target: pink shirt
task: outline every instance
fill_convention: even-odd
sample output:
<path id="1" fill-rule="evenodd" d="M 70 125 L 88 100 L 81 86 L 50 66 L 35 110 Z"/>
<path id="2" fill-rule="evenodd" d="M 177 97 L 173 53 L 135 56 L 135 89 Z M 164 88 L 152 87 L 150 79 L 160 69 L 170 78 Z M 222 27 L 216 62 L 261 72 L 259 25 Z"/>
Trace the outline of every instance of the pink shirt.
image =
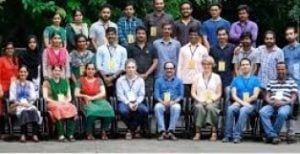
<path id="1" fill-rule="evenodd" d="M 180 48 L 178 64 L 177 69 L 177 77 L 181 79 L 182 80 L 184 84 L 192 84 L 193 81 L 196 74 L 202 73 L 202 66 L 201 62 L 203 57 L 208 55 L 208 51 L 207 48 L 200 44 L 200 43 L 195 46 L 191 46 L 191 44 L 189 43 L 184 46 Z M 190 64 L 190 63 L 194 63 L 195 64 Z"/>

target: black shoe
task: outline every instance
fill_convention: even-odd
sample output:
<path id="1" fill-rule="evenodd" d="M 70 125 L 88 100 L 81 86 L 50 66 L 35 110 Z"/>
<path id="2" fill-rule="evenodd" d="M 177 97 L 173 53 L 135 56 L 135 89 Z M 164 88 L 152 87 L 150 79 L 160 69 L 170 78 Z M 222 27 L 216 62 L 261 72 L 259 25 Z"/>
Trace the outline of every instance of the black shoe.
<path id="1" fill-rule="evenodd" d="M 276 145 L 279 144 L 280 140 L 278 137 L 276 137 L 272 139 L 272 144 Z"/>
<path id="2" fill-rule="evenodd" d="M 237 138 L 236 137 L 233 141 L 233 143 L 238 144 L 242 141 L 241 140 Z"/>
<path id="3" fill-rule="evenodd" d="M 288 135 L 287 138 L 287 143 L 290 144 L 298 142 L 297 141 L 295 135 Z"/>
<path id="4" fill-rule="evenodd" d="M 223 143 L 227 143 L 231 141 L 230 140 L 228 137 L 224 137 L 222 140 Z"/>

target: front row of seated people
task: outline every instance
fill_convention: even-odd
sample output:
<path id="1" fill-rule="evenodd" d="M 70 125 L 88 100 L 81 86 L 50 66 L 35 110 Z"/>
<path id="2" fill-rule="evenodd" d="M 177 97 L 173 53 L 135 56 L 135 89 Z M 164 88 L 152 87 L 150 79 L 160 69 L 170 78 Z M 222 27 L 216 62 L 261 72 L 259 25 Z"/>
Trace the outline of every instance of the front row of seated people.
<path id="1" fill-rule="evenodd" d="M 256 76 L 251 73 L 251 62 L 248 58 L 243 58 L 240 63 L 241 74 L 236 77 L 231 84 L 231 98 L 232 102 L 228 107 L 226 113 L 225 131 L 223 142 L 229 142 L 240 143 L 242 138 L 242 133 L 245 128 L 250 116 L 257 108 L 257 102 L 260 91 L 260 81 Z M 220 107 L 222 92 L 222 82 L 219 76 L 212 71 L 215 64 L 214 60 L 211 56 L 206 56 L 202 59 L 203 73 L 197 75 L 192 85 L 191 91 L 191 95 L 193 99 L 193 116 L 195 128 L 195 133 L 193 140 L 201 140 L 201 128 L 209 125 L 212 127 L 210 140 L 217 141 L 217 134 L 218 116 L 220 112 Z M 287 77 L 287 65 L 280 61 L 277 65 L 277 79 L 269 81 L 266 90 L 266 95 L 264 100 L 267 104 L 260 109 L 259 115 L 264 131 L 264 138 L 268 141 L 276 144 L 280 142 L 279 135 L 280 131 L 284 123 L 288 118 L 291 113 L 292 105 L 296 102 L 298 90 L 295 81 Z M 125 139 L 130 139 L 139 136 L 139 128 L 145 128 L 149 111 L 149 105 L 145 98 L 145 82 L 137 73 L 137 65 L 134 59 L 127 59 L 125 66 L 125 74 L 116 81 L 117 110 L 128 129 Z M 106 133 L 115 116 L 114 109 L 107 100 L 104 83 L 97 74 L 95 64 L 90 63 L 85 66 L 84 74 L 77 83 L 74 94 L 76 98 L 81 103 L 85 119 L 84 128 L 87 140 L 94 140 L 93 131 L 94 124 L 96 120 L 101 120 L 101 139 L 105 140 L 109 139 Z M 181 105 L 184 95 L 184 89 L 183 82 L 175 76 L 176 66 L 171 62 L 164 63 L 164 74 L 156 79 L 154 87 L 154 95 L 155 105 L 154 109 L 155 117 L 157 122 L 158 140 L 168 139 L 177 140 L 175 133 L 176 124 L 180 116 L 181 109 Z M 45 81 L 43 85 L 43 96 L 47 104 L 47 108 L 58 135 L 58 140 L 61 141 L 69 140 L 74 141 L 74 134 L 78 112 L 72 101 L 70 86 L 67 80 L 62 77 L 62 66 L 56 65 L 52 67 L 52 76 Z M 9 107 L 9 113 L 15 114 L 21 127 L 21 136 L 20 141 L 25 142 L 27 134 L 27 128 L 28 124 L 32 124 L 33 128 L 33 141 L 38 142 L 38 132 L 39 126 L 42 122 L 41 114 L 35 105 L 36 99 L 34 84 L 27 80 L 28 72 L 28 68 L 24 66 L 20 66 L 18 76 L 11 84 L 9 94 L 9 99 L 11 103 Z M 166 115 L 170 116 L 168 126 L 165 125 Z M 273 124 L 271 118 L 274 114 L 276 118 Z"/>

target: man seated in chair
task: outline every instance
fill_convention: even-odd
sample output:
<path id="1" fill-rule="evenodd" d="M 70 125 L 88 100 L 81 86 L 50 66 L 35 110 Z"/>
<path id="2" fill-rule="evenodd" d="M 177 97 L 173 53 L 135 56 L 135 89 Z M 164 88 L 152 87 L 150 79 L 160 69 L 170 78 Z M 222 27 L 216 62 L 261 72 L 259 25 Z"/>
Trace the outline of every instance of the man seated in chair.
<path id="1" fill-rule="evenodd" d="M 128 140 L 133 138 L 132 133 L 134 133 L 134 137 L 138 137 L 140 136 L 137 129 L 139 125 L 140 125 L 145 122 L 145 120 L 148 115 L 148 106 L 146 101 L 145 103 L 145 83 L 142 77 L 140 77 L 137 73 L 137 65 L 135 60 L 133 59 L 128 59 L 125 63 L 125 68 L 126 74 L 120 77 L 117 81 L 116 88 L 117 88 L 118 110 L 120 114 L 122 119 L 125 123 L 128 129 L 128 131 L 125 138 Z"/>
<path id="2" fill-rule="evenodd" d="M 165 63 L 164 64 L 164 70 L 165 74 L 158 78 L 155 83 L 155 88 L 154 94 L 155 98 L 158 102 L 155 106 L 154 111 L 155 109 L 155 116 L 157 120 L 158 130 L 159 134 L 158 140 L 162 140 L 166 138 L 169 138 L 173 140 L 177 140 L 176 136 L 174 135 L 176 124 L 180 115 L 181 107 L 179 103 L 182 100 L 184 91 L 183 84 L 182 80 L 178 79 L 175 75 L 175 65 L 171 62 L 167 62 Z M 164 114 L 168 109 L 170 113 L 170 117 L 169 126 L 167 130 L 166 130 Z"/>
<path id="3" fill-rule="evenodd" d="M 270 80 L 267 86 L 267 94 L 265 99 L 268 104 L 261 109 L 259 113 L 261 121 L 264 131 L 266 139 L 265 142 L 271 142 L 274 144 L 278 144 L 280 141 L 279 135 L 282 127 L 284 123 L 288 118 L 292 111 L 292 107 L 291 107 L 296 100 L 298 91 L 296 82 L 292 79 L 287 78 L 287 65 L 283 62 L 279 62 L 276 67 L 277 67 L 277 80 Z M 275 121 L 272 125 L 271 119 L 271 115 L 275 115 Z"/>
<path id="4" fill-rule="evenodd" d="M 251 61 L 247 58 L 243 58 L 240 62 L 241 75 L 238 76 L 232 81 L 231 86 L 232 87 L 231 91 L 233 102 L 227 109 L 226 120 L 225 132 L 223 142 L 229 142 L 232 138 L 234 143 L 241 143 L 241 136 L 242 132 L 245 128 L 250 115 L 256 108 L 256 101 L 259 95 L 260 89 L 260 80 L 256 76 L 252 75 L 251 70 Z M 234 127 L 235 118 L 237 120 Z"/>

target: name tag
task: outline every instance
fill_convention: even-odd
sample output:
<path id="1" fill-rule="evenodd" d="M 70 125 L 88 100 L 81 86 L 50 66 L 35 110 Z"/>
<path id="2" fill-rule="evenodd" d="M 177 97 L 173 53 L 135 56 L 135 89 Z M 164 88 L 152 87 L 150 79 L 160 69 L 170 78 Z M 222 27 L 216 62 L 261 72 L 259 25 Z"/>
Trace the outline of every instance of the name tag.
<path id="1" fill-rule="evenodd" d="M 65 96 L 62 94 L 59 94 L 57 95 L 58 99 L 59 102 L 64 102 L 65 100 Z"/>
<path id="2" fill-rule="evenodd" d="M 115 61 L 112 59 L 110 59 L 108 63 L 108 66 L 110 70 L 115 68 Z"/>
<path id="3" fill-rule="evenodd" d="M 136 96 L 134 92 L 130 91 L 127 93 L 127 97 L 130 102 L 132 102 L 136 101 Z"/>
<path id="4" fill-rule="evenodd" d="M 219 61 L 218 64 L 218 70 L 219 72 L 223 72 L 227 69 L 225 69 L 226 64 L 225 61 Z"/>
<path id="5" fill-rule="evenodd" d="M 164 102 L 170 102 L 171 100 L 171 93 L 169 92 L 165 92 L 164 95 Z"/>
<path id="6" fill-rule="evenodd" d="M 203 95 L 205 102 L 210 103 L 214 102 L 211 100 L 213 99 L 212 96 L 213 95 L 212 91 L 208 90 L 205 90 L 203 93 Z"/>
<path id="7" fill-rule="evenodd" d="M 127 37 L 128 43 L 130 44 L 135 42 L 134 35 L 132 34 L 128 34 Z"/>
<path id="8" fill-rule="evenodd" d="M 243 101 L 248 101 L 250 98 L 250 93 L 248 92 L 244 92 L 243 95 Z"/>
<path id="9" fill-rule="evenodd" d="M 153 26 L 150 28 L 150 36 L 155 36 L 153 37 L 157 36 L 157 27 Z"/>
<path id="10" fill-rule="evenodd" d="M 191 69 L 195 69 L 195 61 L 194 60 L 190 60 L 188 63 L 188 68 Z"/>
<path id="11" fill-rule="evenodd" d="M 27 99 L 23 98 L 22 98 L 20 99 L 20 103 L 25 103 L 23 104 L 28 103 Z"/>
<path id="12" fill-rule="evenodd" d="M 80 68 L 80 76 L 82 76 L 84 74 L 85 68 L 83 64 L 82 66 L 80 66 L 79 70 Z"/>

